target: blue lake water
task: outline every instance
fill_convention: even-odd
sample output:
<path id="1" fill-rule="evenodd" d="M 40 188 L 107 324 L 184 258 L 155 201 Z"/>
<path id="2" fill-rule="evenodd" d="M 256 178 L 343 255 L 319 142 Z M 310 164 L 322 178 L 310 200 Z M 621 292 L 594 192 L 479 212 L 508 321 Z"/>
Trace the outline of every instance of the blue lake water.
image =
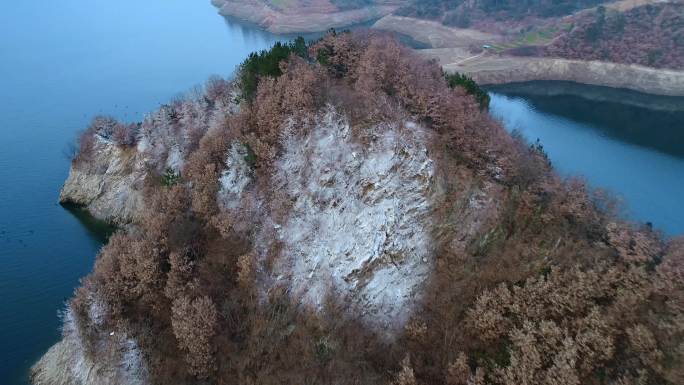
<path id="1" fill-rule="evenodd" d="M 249 52 L 267 47 L 276 37 L 222 20 L 208 1 L 186 0 L 64 0 L 57 2 L 6 2 L 0 17 L 0 385 L 26 384 L 28 368 L 60 337 L 58 311 L 82 278 L 89 272 L 107 231 L 56 204 L 59 190 L 68 173 L 69 161 L 63 153 L 68 144 L 96 114 L 109 114 L 126 121 L 140 120 L 145 113 L 216 74 L 228 77 Z M 585 115 L 580 108 L 567 117 L 565 106 L 582 106 L 582 97 L 568 105 L 566 100 L 544 99 L 552 105 L 537 102 L 534 96 L 502 90 L 493 95 L 492 114 L 501 117 L 509 128 L 516 128 L 532 139 L 541 138 L 556 166 L 564 173 L 583 173 L 593 184 L 605 186 L 623 195 L 636 218 L 651 221 L 670 233 L 684 233 L 681 199 L 684 195 L 684 156 L 673 142 L 677 130 L 653 131 L 646 125 L 629 127 L 636 135 L 620 136 L 599 110 L 589 116 L 589 123 L 580 119 Z M 661 116 L 658 111 L 638 110 L 643 122 Z M 683 117 L 675 113 L 665 124 L 684 128 Z M 632 106 L 612 106 L 620 111 L 631 111 Z"/>
<path id="2" fill-rule="evenodd" d="M 649 222 L 669 236 L 684 234 L 684 98 L 671 98 L 640 94 L 633 92 L 555 82 L 534 82 L 496 87 L 492 88 L 490 112 L 493 116 L 503 122 L 507 129 L 519 131 L 529 141 L 540 140 L 556 169 L 563 175 L 581 175 L 593 186 L 604 189 L 618 197 L 622 204 L 625 216 L 636 221 Z"/>
<path id="3" fill-rule="evenodd" d="M 0 21 L 0 385 L 26 384 L 27 369 L 60 337 L 58 311 L 83 276 L 91 270 L 94 258 L 103 240 L 101 232 L 84 225 L 73 215 L 57 204 L 59 190 L 68 173 L 69 161 L 63 154 L 66 146 L 95 114 L 109 114 L 125 120 L 139 120 L 147 112 L 207 79 L 212 73 L 228 77 L 249 52 L 267 47 L 273 41 L 273 36 L 226 23 L 207 0 L 116 0 L 64 0 L 43 2 L 15 1 L 3 3 Z"/>

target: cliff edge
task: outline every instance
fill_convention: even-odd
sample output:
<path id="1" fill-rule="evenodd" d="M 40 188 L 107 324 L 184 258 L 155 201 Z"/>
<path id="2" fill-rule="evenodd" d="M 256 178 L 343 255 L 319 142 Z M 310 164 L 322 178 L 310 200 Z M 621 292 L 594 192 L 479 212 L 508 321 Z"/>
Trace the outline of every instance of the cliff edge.
<path id="1" fill-rule="evenodd" d="M 196 96 L 168 105 L 149 115 L 141 123 L 125 124 L 108 117 L 96 117 L 79 140 L 79 150 L 72 163 L 69 175 L 60 192 L 60 203 L 71 204 L 85 208 L 97 219 L 120 225 L 138 221 L 145 207 L 143 193 L 147 185 L 160 183 L 159 179 L 180 173 L 188 153 L 205 133 L 237 110 L 237 106 L 229 94 L 225 99 L 210 102 L 207 98 Z M 214 79 L 209 81 L 208 87 L 221 87 L 225 81 Z"/>

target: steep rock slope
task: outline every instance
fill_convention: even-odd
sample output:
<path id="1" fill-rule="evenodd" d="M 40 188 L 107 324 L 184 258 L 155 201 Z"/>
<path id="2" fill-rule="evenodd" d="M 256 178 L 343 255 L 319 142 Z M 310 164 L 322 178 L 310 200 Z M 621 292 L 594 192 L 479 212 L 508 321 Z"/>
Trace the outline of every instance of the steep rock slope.
<path id="1" fill-rule="evenodd" d="M 369 128 L 366 135 L 375 137 L 368 147 L 354 142 L 349 124 L 333 111 L 329 111 L 315 121 L 313 131 L 301 138 L 289 138 L 284 145 L 284 155 L 276 162 L 275 187 L 284 191 L 293 204 L 285 221 L 275 234 L 283 241 L 286 259 L 280 261 L 276 271 L 289 277 L 293 293 L 303 298 L 303 302 L 321 309 L 328 288 L 349 298 L 363 311 L 369 313 L 370 322 L 403 326 L 431 268 L 432 262 L 431 217 L 435 186 L 433 160 L 428 157 L 427 145 L 428 133 L 413 122 L 401 122 L 397 126 Z"/>

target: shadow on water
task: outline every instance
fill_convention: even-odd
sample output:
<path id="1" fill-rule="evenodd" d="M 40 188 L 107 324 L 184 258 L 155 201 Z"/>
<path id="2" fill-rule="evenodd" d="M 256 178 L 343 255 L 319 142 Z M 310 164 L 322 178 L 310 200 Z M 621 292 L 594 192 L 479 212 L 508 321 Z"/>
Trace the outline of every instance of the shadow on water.
<path id="1" fill-rule="evenodd" d="M 106 244 L 111 236 L 117 229 L 117 227 L 105 221 L 100 220 L 94 217 L 86 210 L 82 207 L 77 205 L 66 203 L 59 204 L 67 211 L 75 217 L 88 232 L 88 233 L 93 240 L 102 244 Z"/>
<path id="2" fill-rule="evenodd" d="M 684 120 L 684 97 L 673 97 L 648 95 L 633 91 L 594 86 L 590 86 L 567 82 L 552 82 L 538 81 L 487 87 L 488 90 L 509 96 L 523 98 L 537 111 L 556 115 L 580 123 L 604 136 L 627 143 L 648 148 L 684 159 L 684 129 L 681 125 Z"/>

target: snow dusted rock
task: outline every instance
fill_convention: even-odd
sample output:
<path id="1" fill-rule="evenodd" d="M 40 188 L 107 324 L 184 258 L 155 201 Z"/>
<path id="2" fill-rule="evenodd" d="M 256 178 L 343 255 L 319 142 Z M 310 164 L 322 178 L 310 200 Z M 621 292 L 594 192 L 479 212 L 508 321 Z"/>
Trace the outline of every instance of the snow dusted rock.
<path id="1" fill-rule="evenodd" d="M 135 221 L 143 208 L 142 189 L 151 171 L 161 174 L 168 168 L 178 172 L 183 168 L 186 158 L 201 137 L 208 131 L 222 124 L 228 116 L 237 112 L 237 105 L 217 100 L 210 103 L 201 96 L 171 105 L 164 105 L 157 111 L 147 116 L 139 127 L 135 146 L 121 146 L 114 142 L 109 135 L 102 132 L 91 133 L 95 136 L 93 152 L 87 160 L 74 162 L 60 195 L 60 202 L 74 204 L 84 207 L 96 218 L 118 224 L 124 224 Z"/>
<path id="2" fill-rule="evenodd" d="M 226 156 L 226 168 L 222 173 L 219 179 L 220 190 L 218 198 L 222 208 L 229 210 L 233 210 L 240 206 L 242 196 L 245 189 L 252 181 L 252 168 L 248 162 L 250 151 L 246 146 L 237 142 L 233 142 Z"/>
<path id="3" fill-rule="evenodd" d="M 433 266 L 433 247 L 430 235 L 434 165 L 427 152 L 428 133 L 418 125 L 408 121 L 397 124 L 382 124 L 367 130 L 364 138 L 355 138 L 348 123 L 333 110 L 329 110 L 318 118 L 310 132 L 302 136 L 288 136 L 284 143 L 284 154 L 276 163 L 273 189 L 284 190 L 292 205 L 285 222 L 274 225 L 277 236 L 285 246 L 275 269 L 275 275 L 289 280 L 290 292 L 305 305 L 319 310 L 328 296 L 351 303 L 354 314 L 378 329 L 395 330 L 407 321 Z"/>
<path id="4" fill-rule="evenodd" d="M 126 149 L 109 142 L 98 140 L 95 149 L 94 160 L 86 165 L 74 163 L 60 194 L 60 203 L 70 203 L 85 207 L 93 216 L 99 219 L 122 224 L 132 221 L 143 206 L 141 190 L 145 175 L 144 164 L 137 158 L 135 149 Z"/>

